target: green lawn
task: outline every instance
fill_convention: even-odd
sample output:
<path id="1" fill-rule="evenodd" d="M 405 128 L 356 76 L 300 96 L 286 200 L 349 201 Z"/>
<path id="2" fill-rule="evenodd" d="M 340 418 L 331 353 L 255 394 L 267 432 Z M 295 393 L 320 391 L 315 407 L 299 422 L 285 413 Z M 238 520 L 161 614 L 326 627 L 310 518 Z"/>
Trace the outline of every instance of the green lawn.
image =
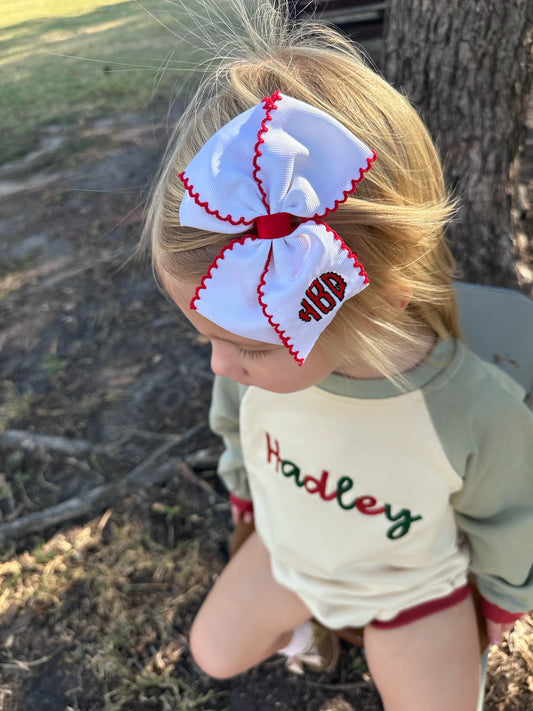
<path id="1" fill-rule="evenodd" d="M 100 116 L 148 108 L 158 96 L 171 101 L 176 83 L 183 81 L 183 73 L 177 69 L 192 68 L 198 59 L 187 52 L 187 56 L 178 57 L 176 36 L 182 37 L 188 21 L 176 6 L 162 0 L 69 0 L 2 0 L 0 15 L 0 163 L 26 153 L 36 145 L 39 128 L 48 124 L 81 122 Z"/>

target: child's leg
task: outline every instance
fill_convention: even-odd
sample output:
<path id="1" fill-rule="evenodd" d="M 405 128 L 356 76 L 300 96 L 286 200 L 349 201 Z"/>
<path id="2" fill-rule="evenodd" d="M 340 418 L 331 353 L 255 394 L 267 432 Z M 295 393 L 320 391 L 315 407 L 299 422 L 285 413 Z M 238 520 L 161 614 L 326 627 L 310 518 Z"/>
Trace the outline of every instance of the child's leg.
<path id="1" fill-rule="evenodd" d="M 278 584 L 271 575 L 269 554 L 257 534 L 253 533 L 244 543 L 222 572 L 194 620 L 190 635 L 191 650 L 199 666 L 212 677 L 225 678 L 236 675 L 266 659 L 289 642 L 293 629 L 311 617 L 310 612 L 295 594 Z"/>
<path id="2" fill-rule="evenodd" d="M 478 697 L 480 673 L 480 655 L 476 622 L 472 599 L 468 598 L 459 604 L 401 627 L 389 629 L 380 629 L 369 625 L 365 630 L 365 648 L 370 671 L 381 695 L 386 711 L 475 711 Z"/>

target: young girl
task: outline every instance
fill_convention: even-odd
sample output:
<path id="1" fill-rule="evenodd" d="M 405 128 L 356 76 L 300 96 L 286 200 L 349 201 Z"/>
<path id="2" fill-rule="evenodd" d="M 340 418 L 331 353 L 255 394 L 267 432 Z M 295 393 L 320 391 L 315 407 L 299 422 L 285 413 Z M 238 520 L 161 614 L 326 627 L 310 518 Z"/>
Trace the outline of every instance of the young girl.
<path id="1" fill-rule="evenodd" d="M 469 580 L 472 575 L 481 593 L 489 638 L 495 643 L 533 603 L 531 540 L 533 536 L 533 420 L 514 383 L 493 367 L 477 359 L 461 341 L 452 283 L 453 263 L 442 233 L 451 211 L 445 192 L 439 159 L 425 129 L 408 102 L 367 66 L 350 43 L 324 27 L 289 28 L 286 19 L 268 3 L 262 6 L 261 32 L 244 22 L 250 40 L 247 54 L 222 65 L 212 83 L 207 82 L 184 115 L 152 201 L 147 227 L 155 270 L 165 291 L 212 346 L 212 367 L 216 376 L 211 413 L 212 427 L 226 442 L 219 469 L 231 493 L 234 523 L 253 519 L 256 529 L 225 568 L 199 611 L 191 631 L 190 646 L 197 662 L 211 676 L 222 678 L 238 674 L 279 651 L 291 659 L 325 670 L 335 665 L 336 646 L 328 630 L 364 626 L 368 665 L 388 711 L 474 711 L 478 692 L 479 642 Z"/>

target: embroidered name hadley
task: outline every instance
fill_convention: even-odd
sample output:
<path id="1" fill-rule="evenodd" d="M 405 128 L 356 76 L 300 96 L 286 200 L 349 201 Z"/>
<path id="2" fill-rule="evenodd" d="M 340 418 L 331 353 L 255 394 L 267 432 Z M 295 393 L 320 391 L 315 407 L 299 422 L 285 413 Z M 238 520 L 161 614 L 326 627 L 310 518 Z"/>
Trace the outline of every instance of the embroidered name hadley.
<path id="1" fill-rule="evenodd" d="M 338 479 L 334 488 L 328 492 L 328 482 L 330 474 L 327 470 L 322 470 L 320 479 L 309 475 L 305 475 L 295 463 L 281 457 L 279 441 L 272 438 L 266 432 L 267 462 L 274 465 L 275 471 L 288 478 L 292 478 L 297 487 L 302 488 L 310 494 L 317 494 L 325 501 L 336 501 L 341 508 L 347 511 L 355 509 L 360 514 L 373 516 L 383 514 L 393 525 L 388 528 L 386 534 L 389 539 L 394 540 L 401 538 L 409 532 L 412 523 L 422 519 L 422 515 L 413 515 L 410 510 L 403 508 L 395 513 L 389 503 L 380 504 L 374 496 L 366 494 L 358 496 L 354 499 L 349 493 L 354 487 L 354 480 L 347 476 L 343 476 Z"/>

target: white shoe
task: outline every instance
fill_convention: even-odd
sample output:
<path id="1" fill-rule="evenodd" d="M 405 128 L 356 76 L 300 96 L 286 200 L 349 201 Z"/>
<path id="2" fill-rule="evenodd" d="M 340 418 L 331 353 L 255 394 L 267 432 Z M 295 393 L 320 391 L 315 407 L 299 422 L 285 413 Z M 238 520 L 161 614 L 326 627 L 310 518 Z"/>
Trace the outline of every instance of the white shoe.
<path id="1" fill-rule="evenodd" d="M 313 633 L 311 641 L 307 649 L 303 652 L 287 657 L 286 668 L 291 672 L 299 675 L 303 675 L 306 667 L 315 672 L 330 672 L 335 668 L 338 662 L 340 654 L 340 645 L 338 637 L 317 622 L 313 621 L 311 622 Z"/>

